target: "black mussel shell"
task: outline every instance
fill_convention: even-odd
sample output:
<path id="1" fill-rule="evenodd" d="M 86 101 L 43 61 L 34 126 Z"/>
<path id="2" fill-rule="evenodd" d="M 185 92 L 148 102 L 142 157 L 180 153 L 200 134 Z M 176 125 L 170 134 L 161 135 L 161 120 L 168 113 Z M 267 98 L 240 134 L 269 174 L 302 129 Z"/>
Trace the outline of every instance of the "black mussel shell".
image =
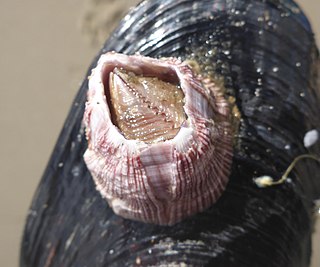
<path id="1" fill-rule="evenodd" d="M 21 266 L 148 266 L 301 267 L 308 266 L 310 260 L 313 201 L 320 197 L 320 179 L 319 164 L 311 160 L 302 160 L 290 175 L 290 179 L 281 185 L 264 188 L 258 188 L 252 179 L 264 175 L 279 178 L 296 156 L 309 153 L 320 154 L 319 142 L 307 149 L 302 142 L 307 131 L 320 128 L 320 98 L 318 69 L 319 65 L 318 52 L 308 20 L 293 0 L 151 0 L 143 2 L 128 14 L 109 38 L 90 68 L 94 67 L 100 54 L 112 50 L 127 54 L 137 53 L 154 57 L 171 56 L 196 60 L 202 67 L 203 72 L 223 78 L 226 89 L 226 97 L 235 101 L 240 117 L 235 135 L 234 156 L 230 181 L 225 192 L 216 204 L 206 211 L 171 227 L 164 227 L 127 220 L 115 215 L 96 189 L 82 157 L 87 145 L 81 125 L 88 85 L 86 76 L 75 99 L 45 172 L 34 197 L 26 223 L 21 252 Z"/>

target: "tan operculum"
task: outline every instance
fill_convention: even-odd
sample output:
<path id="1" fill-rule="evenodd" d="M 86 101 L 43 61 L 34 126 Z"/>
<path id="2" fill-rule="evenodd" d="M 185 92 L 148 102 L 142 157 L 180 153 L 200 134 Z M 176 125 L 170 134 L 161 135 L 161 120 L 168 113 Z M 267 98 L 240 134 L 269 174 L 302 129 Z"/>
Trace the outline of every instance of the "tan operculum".
<path id="1" fill-rule="evenodd" d="M 182 123 L 186 120 L 186 115 L 183 108 L 184 100 L 184 95 L 178 84 L 175 84 L 160 80 L 156 77 L 146 77 L 132 73 L 120 68 L 115 68 L 109 75 L 109 90 L 111 99 L 110 104 L 111 115 L 113 124 L 118 127 L 126 139 L 137 140 L 143 141 L 147 143 L 153 143 L 172 139 L 178 132 Z"/>

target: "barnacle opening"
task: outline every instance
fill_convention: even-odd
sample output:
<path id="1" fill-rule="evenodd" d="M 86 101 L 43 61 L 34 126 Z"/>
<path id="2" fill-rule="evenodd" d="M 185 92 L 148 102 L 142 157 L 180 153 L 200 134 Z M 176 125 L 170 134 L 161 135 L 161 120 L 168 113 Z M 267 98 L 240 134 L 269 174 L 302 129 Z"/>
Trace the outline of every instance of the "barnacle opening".
<path id="1" fill-rule="evenodd" d="M 103 73 L 103 83 L 112 123 L 117 127 L 126 139 L 142 141 L 146 143 L 154 143 L 173 139 L 179 131 L 181 126 L 187 117 L 184 111 L 184 94 L 180 86 L 179 80 L 175 72 L 171 70 L 165 75 L 162 73 L 150 72 L 136 73 L 123 67 L 116 67 Z"/>

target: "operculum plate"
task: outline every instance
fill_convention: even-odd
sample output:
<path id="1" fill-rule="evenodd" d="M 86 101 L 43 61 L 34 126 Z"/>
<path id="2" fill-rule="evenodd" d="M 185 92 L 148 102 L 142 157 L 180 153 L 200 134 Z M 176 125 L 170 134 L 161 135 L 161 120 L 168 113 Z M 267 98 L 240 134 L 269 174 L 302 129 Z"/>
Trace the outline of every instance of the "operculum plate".
<path id="1" fill-rule="evenodd" d="M 150 143 L 172 139 L 176 135 L 186 118 L 183 108 L 183 100 L 184 96 L 182 90 L 175 84 L 169 82 L 165 82 L 155 77 L 136 76 L 133 72 L 127 72 L 123 69 L 116 68 L 110 73 L 109 86 L 111 104 L 110 106 L 113 123 L 118 126 L 121 132 L 127 139 L 138 140 Z"/>

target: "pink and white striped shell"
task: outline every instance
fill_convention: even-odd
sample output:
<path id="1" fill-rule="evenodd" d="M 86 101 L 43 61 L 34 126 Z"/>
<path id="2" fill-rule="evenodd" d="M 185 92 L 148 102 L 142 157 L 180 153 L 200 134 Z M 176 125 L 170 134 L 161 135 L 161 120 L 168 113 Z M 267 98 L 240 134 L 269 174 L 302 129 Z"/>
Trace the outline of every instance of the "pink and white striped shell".
<path id="1" fill-rule="evenodd" d="M 84 117 L 88 147 L 84 155 L 85 162 L 95 182 L 97 189 L 108 202 L 116 214 L 134 220 L 163 225 L 172 225 L 209 207 L 221 196 L 227 184 L 232 157 L 232 138 L 229 106 L 218 86 L 210 79 L 194 74 L 191 68 L 185 63 L 173 58 L 156 59 L 139 55 L 129 56 L 113 52 L 109 52 L 101 56 L 96 67 L 89 78 L 89 87 Z M 109 75 L 116 67 L 141 76 L 156 77 L 161 80 L 178 82 L 185 98 L 183 108 L 186 118 L 174 138 L 164 141 L 148 142 L 126 139 L 117 126 L 113 124 L 111 117 L 109 95 Z"/>

